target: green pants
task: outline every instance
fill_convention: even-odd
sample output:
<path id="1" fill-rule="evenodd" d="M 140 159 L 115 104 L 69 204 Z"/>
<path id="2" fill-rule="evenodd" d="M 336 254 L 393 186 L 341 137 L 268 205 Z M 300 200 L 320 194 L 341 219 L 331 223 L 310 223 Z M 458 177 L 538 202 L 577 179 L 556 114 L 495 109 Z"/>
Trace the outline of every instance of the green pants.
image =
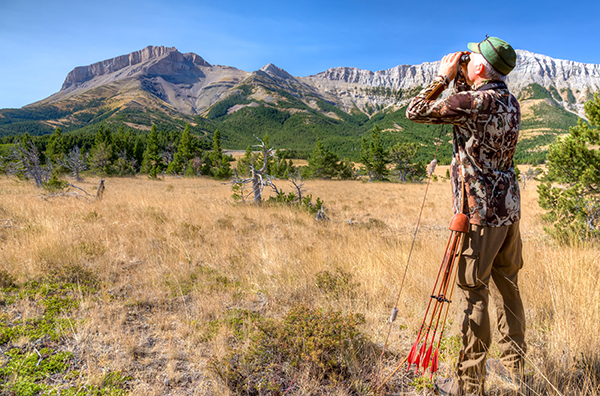
<path id="1" fill-rule="evenodd" d="M 511 225 L 499 227 L 483 227 L 471 225 L 463 246 L 462 256 L 458 264 L 457 285 L 462 291 L 462 310 L 464 314 L 462 323 L 463 345 L 457 365 L 457 373 L 463 389 L 470 393 L 483 394 L 486 373 L 485 362 L 491 341 L 488 305 L 490 290 L 497 312 L 498 329 L 501 335 L 499 345 L 501 352 L 501 361 L 506 368 L 512 371 L 520 372 L 523 367 L 523 355 L 526 351 L 525 336 L 525 316 L 518 286 L 518 273 L 523 264 L 522 253 L 522 245 L 518 222 Z"/>

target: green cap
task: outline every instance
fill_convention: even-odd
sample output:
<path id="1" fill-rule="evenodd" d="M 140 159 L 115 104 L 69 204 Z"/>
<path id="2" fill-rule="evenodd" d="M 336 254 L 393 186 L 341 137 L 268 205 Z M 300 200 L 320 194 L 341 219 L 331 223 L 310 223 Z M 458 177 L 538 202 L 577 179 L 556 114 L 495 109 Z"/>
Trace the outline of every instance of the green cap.
<path id="1" fill-rule="evenodd" d="M 468 49 L 475 53 L 479 53 L 499 72 L 504 75 L 508 75 L 514 68 L 516 64 L 516 53 L 510 44 L 496 37 L 486 37 L 486 39 L 479 43 L 468 43 Z"/>

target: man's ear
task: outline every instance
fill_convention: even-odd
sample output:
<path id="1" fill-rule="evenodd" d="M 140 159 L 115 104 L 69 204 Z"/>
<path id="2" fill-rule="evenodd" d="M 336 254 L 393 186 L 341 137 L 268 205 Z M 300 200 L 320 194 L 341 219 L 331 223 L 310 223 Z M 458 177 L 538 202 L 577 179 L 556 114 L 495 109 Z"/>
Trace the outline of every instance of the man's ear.
<path id="1" fill-rule="evenodd" d="M 483 63 L 477 63 L 479 64 L 475 65 L 475 73 L 480 76 L 483 77 L 485 76 L 485 67 Z"/>

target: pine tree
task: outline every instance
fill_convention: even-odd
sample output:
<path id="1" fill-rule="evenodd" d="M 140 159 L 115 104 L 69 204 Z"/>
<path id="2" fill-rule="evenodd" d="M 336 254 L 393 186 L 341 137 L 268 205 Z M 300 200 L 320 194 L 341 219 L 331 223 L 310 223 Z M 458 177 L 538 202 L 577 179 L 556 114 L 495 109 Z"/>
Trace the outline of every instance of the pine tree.
<path id="1" fill-rule="evenodd" d="M 377 125 L 372 131 L 371 143 L 367 144 L 366 137 L 363 137 L 361 153 L 361 161 L 364 167 L 365 172 L 369 177 L 370 181 L 377 180 L 386 180 L 387 176 L 389 173 L 387 166 L 390 162 L 388 158 L 388 154 L 383 145 L 381 138 L 381 131 Z"/>
<path id="2" fill-rule="evenodd" d="M 46 149 L 45 155 L 54 165 L 61 159 L 66 152 L 66 145 L 63 137 L 60 128 L 56 128 L 53 135 L 51 137 L 48 145 Z"/>
<path id="3" fill-rule="evenodd" d="M 175 153 L 173 161 L 169 165 L 167 169 L 168 174 L 169 173 L 181 174 L 184 173 L 188 176 L 189 172 L 186 171 L 190 168 L 189 162 L 194 156 L 194 147 L 193 147 L 189 124 L 187 124 L 179 139 L 179 143 L 177 152 Z"/>
<path id="4" fill-rule="evenodd" d="M 291 159 L 287 160 L 285 157 L 285 153 L 277 149 L 270 163 L 269 175 L 281 179 L 287 179 L 295 172 L 295 168 Z"/>
<path id="5" fill-rule="evenodd" d="M 232 172 L 228 157 L 224 155 L 221 145 L 221 140 L 220 142 L 221 135 L 219 130 L 216 130 L 213 139 L 213 147 L 208 157 L 210 164 L 210 174 L 217 179 L 225 179 L 229 178 L 232 174 Z"/>
<path id="6" fill-rule="evenodd" d="M 257 155 L 254 155 L 251 146 L 248 146 L 245 152 L 244 156 L 237 161 L 236 171 L 238 176 L 243 178 L 251 175 L 251 166 L 253 163 L 256 168 L 257 164 Z"/>
<path id="7" fill-rule="evenodd" d="M 334 153 L 324 147 L 320 139 L 317 140 L 315 148 L 308 159 L 308 165 L 306 173 L 306 177 L 311 178 L 330 179 L 338 176 L 339 170 L 339 157 Z"/>
<path id="8" fill-rule="evenodd" d="M 575 243 L 582 240 L 600 239 L 600 151 L 597 147 L 600 143 L 600 96 L 595 94 L 594 99 L 585 104 L 585 109 L 590 125 L 580 120 L 577 126 L 570 128 L 570 134 L 558 139 L 556 143 L 550 146 L 547 161 L 548 173 L 546 182 L 538 186 L 540 207 L 549 211 L 543 218 L 553 224 L 553 228 L 545 228 L 548 232 L 558 240 L 567 243 Z"/>
<path id="9" fill-rule="evenodd" d="M 414 162 L 419 147 L 413 143 L 398 143 L 392 147 L 389 157 L 394 166 L 395 173 L 400 181 L 405 182 L 415 180 L 420 180 L 425 177 L 426 174 L 425 167 L 421 164 Z"/>
<path id="10" fill-rule="evenodd" d="M 112 174 L 112 163 L 116 160 L 117 156 L 114 150 L 112 135 L 109 129 L 105 129 L 101 124 L 95 136 L 95 142 L 93 147 L 92 147 L 90 159 L 90 167 L 92 170 L 106 174 Z"/>
<path id="11" fill-rule="evenodd" d="M 97 132 L 96 131 L 95 137 L 94 146 L 96 146 L 101 143 L 105 141 L 105 138 L 104 129 L 103 125 L 100 125 Z"/>
<path id="12" fill-rule="evenodd" d="M 142 167 L 141 171 L 148 174 L 150 178 L 156 178 L 159 173 L 162 172 L 164 166 L 160 152 L 158 141 L 158 135 L 157 130 L 155 125 L 153 125 L 147 141 L 146 149 L 143 156 Z"/>
<path id="13" fill-rule="evenodd" d="M 141 137 L 142 136 L 137 135 L 135 139 L 135 143 L 134 143 L 132 156 L 135 161 L 137 170 L 140 170 L 144 155 L 144 143 Z"/>
<path id="14" fill-rule="evenodd" d="M 107 174 L 111 174 L 111 160 L 113 156 L 112 145 L 108 145 L 104 142 L 100 142 L 92 148 L 90 159 L 90 168 L 95 171 Z"/>

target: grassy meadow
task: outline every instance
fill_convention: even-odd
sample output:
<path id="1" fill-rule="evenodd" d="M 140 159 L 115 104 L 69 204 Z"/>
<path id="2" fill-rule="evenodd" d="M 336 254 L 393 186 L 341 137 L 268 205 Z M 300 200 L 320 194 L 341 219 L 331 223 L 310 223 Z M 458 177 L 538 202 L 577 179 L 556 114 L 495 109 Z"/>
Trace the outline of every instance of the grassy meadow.
<path id="1" fill-rule="evenodd" d="M 244 394 L 345 395 L 370 393 L 374 376 L 385 377 L 408 352 L 416 336 L 449 234 L 448 225 L 451 217 L 449 181 L 432 182 L 386 355 L 378 360 L 389 329 L 388 319 L 398 293 L 426 184 L 365 183 L 358 181 L 306 181 L 306 192 L 322 199 L 330 221 L 317 221 L 306 211 L 288 206 L 236 204 L 232 201 L 230 185 L 204 178 L 151 180 L 144 177 L 107 179 L 104 199 L 91 202 L 73 197 L 46 197 L 29 182 L 0 178 L 0 393 L 10 395 L 58 394 L 67 395 L 217 395 Z M 523 202 L 522 231 L 525 264 L 519 279 L 527 315 L 529 351 L 527 357 L 528 395 L 600 395 L 600 300 L 596 294 L 600 275 L 599 246 L 557 247 L 544 232 L 534 183 L 522 190 Z M 459 348 L 458 304 L 452 304 L 442 352 L 440 374 L 449 374 L 453 368 Z M 385 387 L 382 394 L 431 394 L 431 382 L 400 370 Z M 489 395 L 518 394 L 498 379 L 488 378 Z M 91 177 L 77 185 L 93 192 L 100 179 Z M 319 337 L 331 337 L 331 344 L 319 344 Z M 277 183 L 288 193 L 287 181 Z M 246 374 L 254 381 L 251 388 L 246 381 Z M 499 354 L 492 346 L 491 357 Z"/>

